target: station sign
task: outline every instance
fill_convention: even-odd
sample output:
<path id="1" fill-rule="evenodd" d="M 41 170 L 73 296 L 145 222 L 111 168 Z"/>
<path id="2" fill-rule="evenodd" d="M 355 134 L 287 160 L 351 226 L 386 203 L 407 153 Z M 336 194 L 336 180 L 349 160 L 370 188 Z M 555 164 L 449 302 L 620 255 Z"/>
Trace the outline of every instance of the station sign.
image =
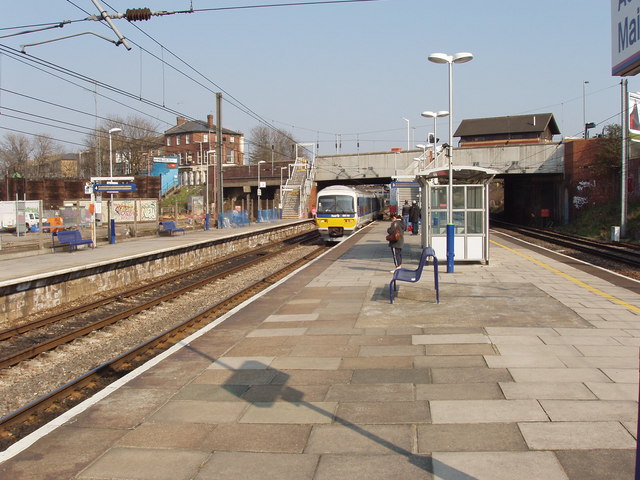
<path id="1" fill-rule="evenodd" d="M 136 185 L 133 183 L 124 183 L 122 184 L 94 184 L 94 192 L 107 193 L 120 193 L 131 192 L 136 191 Z"/>

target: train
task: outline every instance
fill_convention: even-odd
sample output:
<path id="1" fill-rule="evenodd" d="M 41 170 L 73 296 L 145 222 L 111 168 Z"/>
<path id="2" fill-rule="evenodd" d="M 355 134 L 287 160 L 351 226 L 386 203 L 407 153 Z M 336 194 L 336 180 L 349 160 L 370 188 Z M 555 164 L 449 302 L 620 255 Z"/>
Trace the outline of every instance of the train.
<path id="1" fill-rule="evenodd" d="M 338 242 L 348 237 L 364 225 L 374 220 L 382 218 L 384 205 L 383 196 L 375 192 L 361 188 L 357 188 L 346 186 L 331 186 L 320 190 L 317 196 L 315 220 L 319 231 L 324 240 L 330 242 Z"/>

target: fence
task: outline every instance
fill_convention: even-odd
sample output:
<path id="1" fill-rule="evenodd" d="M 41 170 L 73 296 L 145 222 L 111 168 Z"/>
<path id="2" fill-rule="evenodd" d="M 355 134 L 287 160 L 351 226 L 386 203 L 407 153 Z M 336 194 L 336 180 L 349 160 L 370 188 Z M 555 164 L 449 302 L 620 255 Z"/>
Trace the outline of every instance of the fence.
<path id="1" fill-rule="evenodd" d="M 258 223 L 262 223 L 275 222 L 280 219 L 280 209 L 267 209 L 265 210 L 258 210 Z"/>

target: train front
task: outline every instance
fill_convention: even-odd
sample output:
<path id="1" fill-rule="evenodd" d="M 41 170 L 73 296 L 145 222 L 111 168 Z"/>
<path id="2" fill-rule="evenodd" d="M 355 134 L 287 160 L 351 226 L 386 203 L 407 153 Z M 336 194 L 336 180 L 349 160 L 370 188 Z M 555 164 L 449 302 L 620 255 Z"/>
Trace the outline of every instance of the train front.
<path id="1" fill-rule="evenodd" d="M 318 194 L 316 214 L 316 223 L 322 238 L 326 241 L 334 242 L 339 241 L 351 235 L 357 227 L 356 195 L 352 192 L 345 191 L 343 192 L 326 192 L 322 191 Z"/>

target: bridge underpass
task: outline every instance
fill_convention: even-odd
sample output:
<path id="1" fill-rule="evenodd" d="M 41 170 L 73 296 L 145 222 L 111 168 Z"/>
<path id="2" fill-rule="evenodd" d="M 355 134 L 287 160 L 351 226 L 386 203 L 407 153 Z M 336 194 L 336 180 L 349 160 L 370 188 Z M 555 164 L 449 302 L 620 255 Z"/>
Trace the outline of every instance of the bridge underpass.
<path id="1" fill-rule="evenodd" d="M 471 147 L 455 148 L 453 165 L 485 168 L 498 171 L 491 188 L 490 208 L 497 218 L 514 223 L 543 225 L 562 224 L 567 215 L 568 208 L 563 181 L 564 177 L 564 145 L 560 143 L 512 145 L 485 147 Z M 396 175 L 404 179 L 427 166 L 430 160 L 425 158 L 422 149 L 399 152 L 384 152 L 364 154 L 316 156 L 315 181 L 319 189 L 336 184 L 352 185 L 375 184 L 389 184 Z"/>

